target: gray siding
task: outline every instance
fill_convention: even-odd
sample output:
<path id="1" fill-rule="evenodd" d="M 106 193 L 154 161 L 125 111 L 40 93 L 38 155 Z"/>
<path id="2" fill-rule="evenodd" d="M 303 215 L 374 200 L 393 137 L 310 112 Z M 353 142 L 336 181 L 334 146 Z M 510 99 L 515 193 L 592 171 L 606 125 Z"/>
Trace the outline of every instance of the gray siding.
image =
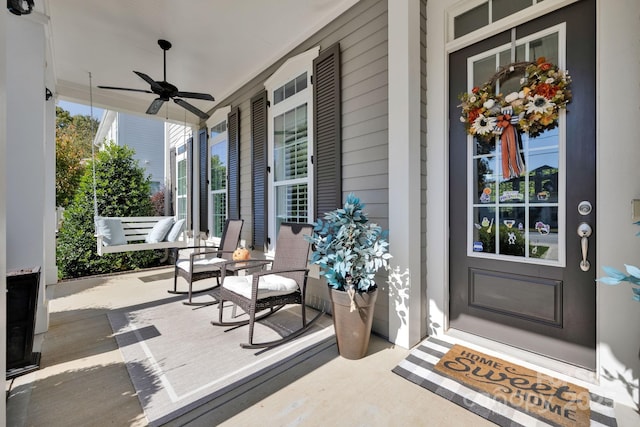
<path id="1" fill-rule="evenodd" d="M 252 242 L 251 205 L 252 178 L 251 167 L 250 98 L 264 89 L 263 82 L 287 59 L 316 46 L 323 50 L 336 43 L 340 43 L 341 53 L 342 119 L 342 155 L 343 199 L 350 192 L 354 192 L 364 203 L 372 221 L 379 223 L 384 229 L 388 228 L 388 115 L 387 30 L 387 1 L 363 0 L 297 47 L 288 55 L 275 63 L 238 91 L 220 102 L 221 106 L 238 106 L 240 110 L 240 159 L 241 181 L 240 208 L 241 218 L 245 220 L 242 238 Z M 378 299 L 373 329 L 384 336 L 388 336 L 388 295 L 383 278 L 379 282 L 381 290 Z M 311 278 L 309 290 L 309 300 L 313 305 L 330 310 L 328 292 L 323 282 Z"/>
<path id="2" fill-rule="evenodd" d="M 164 130 L 164 123 L 161 121 L 133 115 L 118 113 L 118 145 L 126 145 L 135 150 L 134 158 L 138 160 L 140 166 L 146 169 L 147 174 L 151 176 L 151 181 L 157 181 L 161 187 L 165 181 L 164 172 L 165 161 L 164 156 L 165 133 Z"/>

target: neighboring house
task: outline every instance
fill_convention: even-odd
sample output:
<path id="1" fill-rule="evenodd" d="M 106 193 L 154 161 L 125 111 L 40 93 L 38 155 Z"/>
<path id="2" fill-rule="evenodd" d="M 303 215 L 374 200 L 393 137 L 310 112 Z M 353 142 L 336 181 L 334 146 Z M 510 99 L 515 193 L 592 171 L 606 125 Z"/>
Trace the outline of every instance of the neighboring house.
<path id="1" fill-rule="evenodd" d="M 191 158 L 186 154 L 191 150 L 192 138 L 192 130 L 189 126 L 165 122 L 165 137 L 168 144 L 168 159 L 166 168 L 167 172 L 167 181 L 169 190 L 165 195 L 165 200 L 171 202 L 169 209 L 169 213 L 177 216 L 178 219 L 187 219 L 187 229 L 191 229 L 191 209 L 188 202 L 190 198 L 191 178 L 187 172 L 192 169 L 189 164 Z"/>
<path id="2" fill-rule="evenodd" d="M 373 329 L 394 344 L 409 348 L 428 335 L 447 334 L 600 384 L 609 395 L 632 407 L 639 399 L 640 309 L 627 288 L 602 288 L 594 282 L 602 266 L 636 262 L 640 248 L 629 213 L 629 203 L 640 195 L 640 128 L 635 124 L 640 106 L 640 2 L 621 0 L 612 5 L 602 0 L 559 0 L 504 2 L 512 6 L 489 12 L 488 1 L 408 0 L 362 0 L 217 103 L 208 120 L 175 147 L 178 212 L 185 212 L 193 230 L 214 238 L 224 217 L 245 219 L 242 238 L 253 248 L 255 256 L 267 256 L 274 248 L 278 226 L 283 221 L 312 222 L 323 212 L 339 205 L 347 193 L 355 192 L 365 204 L 371 219 L 388 229 L 394 270 L 378 274 L 379 293 Z M 544 55 L 572 73 L 574 99 L 555 134 L 542 145 L 527 136 L 524 153 L 531 171 L 549 172 L 526 185 L 512 183 L 511 197 L 478 200 L 478 163 L 499 164 L 496 150 L 480 151 L 461 125 L 458 95 L 489 78 L 499 66 L 518 60 L 532 60 Z M 7 106 L 7 135 L 6 176 L 23 180 L 20 188 L 7 185 L 6 200 L 0 192 L 0 206 L 6 206 L 6 257 L 7 268 L 42 263 L 55 273 L 51 244 L 55 227 L 45 214 L 54 202 L 55 191 L 40 186 L 53 176 L 51 144 L 29 144 L 30 140 L 52 142 L 54 107 L 42 100 L 43 70 L 27 66 L 46 57 L 43 27 L 12 20 L 9 29 L 29 50 L 7 45 Z M 483 246 L 477 230 L 484 228 L 486 224 L 522 227 L 523 250 L 501 250 L 502 240 Z M 595 231 L 588 241 L 589 270 L 580 269 L 582 241 L 576 229 L 584 221 Z M 314 306 L 329 306 L 325 285 L 315 276 L 308 287 Z M 500 191 L 503 176 L 483 174 L 481 190 Z M 40 332 L 46 329 L 46 310 L 40 310 Z M 591 212 L 577 210 L 583 200 L 592 204 Z M 54 283 L 55 275 L 48 271 L 46 284 Z M 536 164 L 535 153 L 545 154 Z"/>
<path id="3" fill-rule="evenodd" d="M 165 125 L 163 121 L 157 119 L 118 112 L 110 110 L 105 110 L 101 119 L 94 141 L 97 146 L 110 141 L 118 145 L 131 147 L 135 152 L 134 157 L 145 170 L 151 181 L 151 195 L 161 190 L 165 183 L 165 159 L 166 155 L 165 136 Z"/>

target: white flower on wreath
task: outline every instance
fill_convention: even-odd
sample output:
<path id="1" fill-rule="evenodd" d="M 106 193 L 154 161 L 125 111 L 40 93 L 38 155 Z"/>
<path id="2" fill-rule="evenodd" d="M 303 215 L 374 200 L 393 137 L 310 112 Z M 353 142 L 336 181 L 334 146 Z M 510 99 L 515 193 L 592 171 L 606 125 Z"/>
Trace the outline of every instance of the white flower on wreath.
<path id="1" fill-rule="evenodd" d="M 519 98 L 519 96 L 518 92 L 512 92 L 505 97 L 505 102 L 509 103 L 509 104 L 513 102 Z"/>
<path id="2" fill-rule="evenodd" d="M 496 102 L 492 99 L 489 99 L 483 103 L 483 107 L 488 110 L 492 109 L 494 107 L 495 103 Z"/>
<path id="3" fill-rule="evenodd" d="M 542 114 L 547 113 L 551 113 L 555 105 L 556 104 L 541 95 L 536 95 L 533 97 L 528 97 L 529 101 L 526 105 L 526 110 L 527 114 L 536 113 Z"/>
<path id="4" fill-rule="evenodd" d="M 475 134 L 484 135 L 488 134 L 493 131 L 496 125 L 497 121 L 495 117 L 487 117 L 481 114 L 474 120 L 474 121 L 471 127 Z"/>

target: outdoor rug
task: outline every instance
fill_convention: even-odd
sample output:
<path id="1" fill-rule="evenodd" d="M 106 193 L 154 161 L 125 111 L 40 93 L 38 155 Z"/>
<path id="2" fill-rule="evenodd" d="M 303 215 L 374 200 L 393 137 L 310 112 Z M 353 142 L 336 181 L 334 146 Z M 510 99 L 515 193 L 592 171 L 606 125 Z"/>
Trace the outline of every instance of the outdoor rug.
<path id="1" fill-rule="evenodd" d="M 413 350 L 393 371 L 397 374 L 500 426 L 616 426 L 613 402 L 584 388 L 477 351 L 430 337 Z"/>
<path id="2" fill-rule="evenodd" d="M 127 311 L 109 312 L 108 317 L 133 384 L 150 425 L 162 425 L 223 395 L 241 393 L 241 389 L 265 381 L 284 371 L 293 363 L 298 363 L 335 344 L 334 332 L 330 317 L 324 315 L 303 334 L 290 342 L 268 350 L 260 349 L 242 349 L 239 344 L 248 341 L 248 325 L 230 330 L 226 327 L 211 325 L 210 321 L 218 317 L 217 305 L 196 309 L 182 304 L 182 299 L 170 298 L 153 306 Z M 277 339 L 300 325 L 300 306 L 290 306 L 256 324 L 255 341 L 259 342 Z M 317 312 L 308 308 L 307 314 L 311 320 Z M 232 307 L 225 307 L 225 314 L 231 315 Z"/>

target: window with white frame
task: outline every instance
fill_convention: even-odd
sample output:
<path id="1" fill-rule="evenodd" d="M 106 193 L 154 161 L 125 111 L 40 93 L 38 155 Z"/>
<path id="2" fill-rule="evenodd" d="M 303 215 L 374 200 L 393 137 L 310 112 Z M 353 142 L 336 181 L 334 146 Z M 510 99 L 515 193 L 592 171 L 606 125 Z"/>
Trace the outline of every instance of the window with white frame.
<path id="1" fill-rule="evenodd" d="M 270 105 L 268 113 L 269 132 L 268 139 L 268 202 L 269 216 L 268 233 L 271 238 L 270 249 L 275 241 L 280 225 L 284 222 L 306 223 L 312 220 L 313 204 L 313 167 L 312 163 L 313 149 L 313 97 L 311 85 L 311 75 L 313 59 L 319 54 L 319 48 L 314 48 L 288 60 L 264 83 Z"/>
<path id="2" fill-rule="evenodd" d="M 523 10 L 543 2 L 543 0 L 470 0 L 465 2 L 461 2 L 450 11 L 449 18 L 449 40 L 456 39 L 499 20 L 515 14 Z"/>
<path id="3" fill-rule="evenodd" d="M 176 149 L 176 192 L 175 196 L 176 200 L 176 215 L 177 219 L 187 219 L 187 195 L 188 179 L 187 154 L 186 143 L 178 146 Z"/>
<path id="4" fill-rule="evenodd" d="M 227 217 L 227 179 L 228 151 L 227 128 L 227 117 L 210 128 L 209 149 L 209 225 L 208 223 L 211 237 L 220 238 L 223 230 L 225 221 Z"/>

